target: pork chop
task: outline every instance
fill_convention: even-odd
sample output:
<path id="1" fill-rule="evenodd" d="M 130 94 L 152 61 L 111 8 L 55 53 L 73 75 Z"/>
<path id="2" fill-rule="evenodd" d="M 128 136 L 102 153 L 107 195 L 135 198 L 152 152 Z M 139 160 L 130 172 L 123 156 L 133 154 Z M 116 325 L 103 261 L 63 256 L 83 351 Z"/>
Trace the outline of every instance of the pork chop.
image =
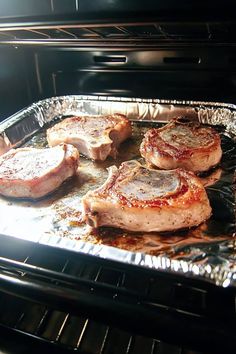
<path id="1" fill-rule="evenodd" d="M 50 146 L 54 146 L 62 142 L 68 143 L 73 145 L 84 155 L 94 160 L 104 160 L 109 156 L 116 158 L 118 148 L 121 142 L 122 142 L 132 135 L 131 122 L 123 115 L 119 114 L 112 114 L 114 115 L 86 116 L 80 116 L 67 118 L 47 130 L 47 139 Z"/>
<path id="2" fill-rule="evenodd" d="M 55 147 L 46 149 L 24 148 L 12 149 L 0 157 L 0 194 L 10 197 L 23 198 L 30 198 L 34 199 L 43 197 L 56 189 L 68 178 L 74 175 L 78 166 L 78 162 L 79 154 L 76 148 L 71 145 L 62 144 Z"/>
<path id="3" fill-rule="evenodd" d="M 192 172 L 181 169 L 169 170 L 155 170 L 144 167 L 138 162 L 132 160 L 123 163 L 118 170 L 115 166 L 109 167 L 109 176 L 105 183 L 99 188 L 93 191 L 89 191 L 82 199 L 83 213 L 83 218 L 89 226 L 96 228 L 102 226 L 112 226 L 132 231 L 143 231 L 147 232 L 158 231 L 170 231 L 179 229 L 192 227 L 201 223 L 210 217 L 211 213 L 211 209 L 207 195 L 205 190 L 199 179 Z"/>
<path id="4" fill-rule="evenodd" d="M 140 150 L 141 154 L 145 159 L 147 163 L 154 165 L 161 169 L 174 169 L 179 167 L 196 172 L 203 172 L 218 164 L 222 156 L 221 143 L 219 134 L 210 127 L 199 126 L 199 124 L 189 123 L 182 123 L 176 120 L 175 120 L 158 129 L 151 129 L 147 131 L 141 145 Z"/>

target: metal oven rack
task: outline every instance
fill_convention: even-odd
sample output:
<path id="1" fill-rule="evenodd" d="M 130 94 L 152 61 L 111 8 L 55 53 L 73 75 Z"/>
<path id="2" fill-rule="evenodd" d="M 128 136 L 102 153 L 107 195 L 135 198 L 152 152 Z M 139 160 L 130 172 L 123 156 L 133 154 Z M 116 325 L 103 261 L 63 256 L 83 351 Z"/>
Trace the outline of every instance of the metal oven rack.
<path id="1" fill-rule="evenodd" d="M 22 25 L 8 27 L 4 26 L 0 27 L 0 42 L 3 44 L 12 44 L 17 45 L 21 44 L 50 45 L 74 45 L 82 47 L 90 46 L 94 45 L 99 46 L 115 46 L 116 50 L 120 46 L 132 46 L 135 42 L 137 46 L 148 47 L 158 44 L 162 45 L 170 43 L 170 41 L 174 41 L 178 44 L 182 44 L 190 41 L 194 43 L 205 43 L 212 44 L 221 42 L 223 44 L 235 42 L 236 25 L 230 22 L 225 24 L 217 23 L 209 23 L 205 22 L 182 24 L 157 21 L 152 21 L 140 23 L 130 22 L 125 22 L 118 22 L 110 24 L 62 24 L 58 25 L 52 24 L 22 26 Z"/>
<path id="2" fill-rule="evenodd" d="M 113 47 L 117 50 L 121 47 L 155 47 L 165 45 L 178 46 L 184 44 L 188 44 L 192 46 L 197 43 L 212 45 L 226 45 L 235 43 L 236 35 L 236 26 L 233 11 L 235 9 L 233 1 L 226 1 L 225 7 L 213 1 L 193 3 L 194 1 L 175 3 L 175 1 L 161 1 L 149 0 L 145 2 L 137 0 L 122 1 L 118 2 L 106 0 L 100 0 L 91 3 L 86 0 L 69 0 L 65 2 L 58 0 L 45 0 L 40 3 L 35 0 L 22 0 L 20 4 L 17 0 L 10 0 L 0 3 L 1 20 L 0 25 L 0 44 L 13 45 L 25 45 L 76 46 L 81 49 L 95 46 L 96 48 Z M 183 64 L 198 64 L 194 60 L 186 61 L 178 61 Z"/>
<path id="3" fill-rule="evenodd" d="M 86 256 L 33 244 L 20 240 L 14 239 L 10 241 L 2 237 L 1 244 L 0 272 L 1 288 L 0 325 L 2 329 L 23 334 L 45 343 L 52 343 L 60 348 L 75 349 L 82 353 L 142 353 L 140 345 L 145 347 L 145 353 L 165 353 L 174 348 L 180 353 L 188 353 L 189 348 L 211 348 L 211 343 L 214 342 L 214 352 L 221 351 L 223 347 L 229 354 L 236 344 L 234 321 L 235 321 L 235 294 L 233 289 L 221 289 L 209 284 L 207 286 L 189 279 L 181 280 L 175 277 L 167 277 L 160 273 L 137 269 L 116 263 L 109 263 Z"/>

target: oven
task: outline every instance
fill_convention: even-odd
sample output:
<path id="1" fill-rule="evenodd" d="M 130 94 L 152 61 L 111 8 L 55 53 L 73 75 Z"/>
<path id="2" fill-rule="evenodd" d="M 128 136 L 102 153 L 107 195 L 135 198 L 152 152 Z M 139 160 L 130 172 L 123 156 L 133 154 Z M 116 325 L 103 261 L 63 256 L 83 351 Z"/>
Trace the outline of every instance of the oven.
<path id="1" fill-rule="evenodd" d="M 1 132 L 15 143 L 30 135 L 45 116 L 63 115 L 75 105 L 92 112 L 111 111 L 112 107 L 123 107 L 131 116 L 139 114 L 146 117 L 158 107 L 165 116 L 174 115 L 185 107 L 184 114 L 195 116 L 200 114 L 203 122 L 221 124 L 224 118 L 226 136 L 230 141 L 230 151 L 224 160 L 233 177 L 236 165 L 235 128 L 236 56 L 236 26 L 233 2 L 201 1 L 178 2 L 170 0 L 163 1 L 57 0 L 9 0 L 0 2 L 0 106 Z M 105 248 L 101 245 L 91 246 L 88 241 L 82 245 L 74 238 L 57 239 L 37 238 L 40 221 L 28 225 L 27 236 L 20 232 L 20 237 L 11 237 L 1 229 L 0 249 L 0 349 L 2 353 L 37 353 L 43 351 L 54 353 L 73 352 L 95 354 L 144 354 L 164 354 L 236 353 L 235 303 L 235 192 L 233 180 L 229 190 L 220 184 L 220 198 L 227 201 L 215 206 L 214 212 L 217 220 L 218 236 L 227 228 L 230 238 L 219 239 L 204 246 L 201 240 L 195 248 L 188 245 L 180 250 L 187 257 L 171 259 L 162 252 L 153 257 L 140 252 L 120 253 L 118 248 Z M 1 211 L 0 223 L 10 225 L 20 231 L 23 221 Z M 187 267 L 194 260 L 192 268 Z"/>

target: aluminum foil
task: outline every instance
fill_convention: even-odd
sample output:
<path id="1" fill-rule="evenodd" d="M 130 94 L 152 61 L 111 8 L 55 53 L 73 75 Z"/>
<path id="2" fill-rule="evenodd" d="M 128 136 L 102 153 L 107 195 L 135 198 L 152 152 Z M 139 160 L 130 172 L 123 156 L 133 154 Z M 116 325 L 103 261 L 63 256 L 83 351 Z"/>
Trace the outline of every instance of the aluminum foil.
<path id="1" fill-rule="evenodd" d="M 78 175 L 66 182 L 55 192 L 41 200 L 31 201 L 0 198 L 0 233 L 6 235 L 52 246 L 144 267 L 148 267 L 165 272 L 171 272 L 208 281 L 224 287 L 236 285 L 236 261 L 235 194 L 234 186 L 236 163 L 236 106 L 222 103 L 175 101 L 152 99 L 120 98 L 89 96 L 66 96 L 47 99 L 34 104 L 12 116 L 0 124 L 0 152 L 3 153 L 11 148 L 25 145 L 44 148 L 47 144 L 45 134 L 47 127 L 66 116 L 77 114 L 110 114 L 118 112 L 125 114 L 133 121 L 133 137 L 121 145 L 118 160 L 108 159 L 104 162 L 94 162 L 82 157 Z M 103 228 L 92 232 L 81 220 L 81 210 L 80 199 L 89 190 L 97 187 L 107 179 L 107 168 L 113 164 L 119 165 L 124 160 L 135 159 L 142 161 L 139 152 L 139 145 L 146 130 L 151 126 L 158 126 L 174 117 L 185 117 L 207 124 L 214 125 L 221 135 L 223 155 L 220 165 L 211 171 L 200 176 L 206 188 L 213 210 L 213 215 L 209 221 L 195 228 L 163 234 L 157 233 L 130 233 L 111 228 Z"/>

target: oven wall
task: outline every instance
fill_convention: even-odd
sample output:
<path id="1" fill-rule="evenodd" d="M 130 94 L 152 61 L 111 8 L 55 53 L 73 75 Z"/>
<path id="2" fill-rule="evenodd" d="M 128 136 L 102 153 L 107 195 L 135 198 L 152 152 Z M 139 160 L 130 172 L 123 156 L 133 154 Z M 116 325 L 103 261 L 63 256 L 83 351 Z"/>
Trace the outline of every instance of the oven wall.
<path id="1" fill-rule="evenodd" d="M 236 103 L 236 49 L 232 47 L 206 47 L 202 46 L 182 47 L 167 46 L 153 49 L 145 49 L 125 48 L 121 50 L 98 50 L 82 51 L 77 48 L 43 47 L 14 47 L 0 46 L 0 96 L 1 100 L 0 111 L 1 120 L 34 101 L 48 97 L 59 95 L 74 94 L 85 94 L 155 98 L 176 99 L 229 102 Z"/>
<path id="2" fill-rule="evenodd" d="M 31 72 L 30 68 L 26 61 L 28 60 L 23 50 L 13 47 L 0 46 L 0 120 L 2 120 L 28 104 L 31 102 L 32 98 L 30 87 L 29 73 Z"/>

